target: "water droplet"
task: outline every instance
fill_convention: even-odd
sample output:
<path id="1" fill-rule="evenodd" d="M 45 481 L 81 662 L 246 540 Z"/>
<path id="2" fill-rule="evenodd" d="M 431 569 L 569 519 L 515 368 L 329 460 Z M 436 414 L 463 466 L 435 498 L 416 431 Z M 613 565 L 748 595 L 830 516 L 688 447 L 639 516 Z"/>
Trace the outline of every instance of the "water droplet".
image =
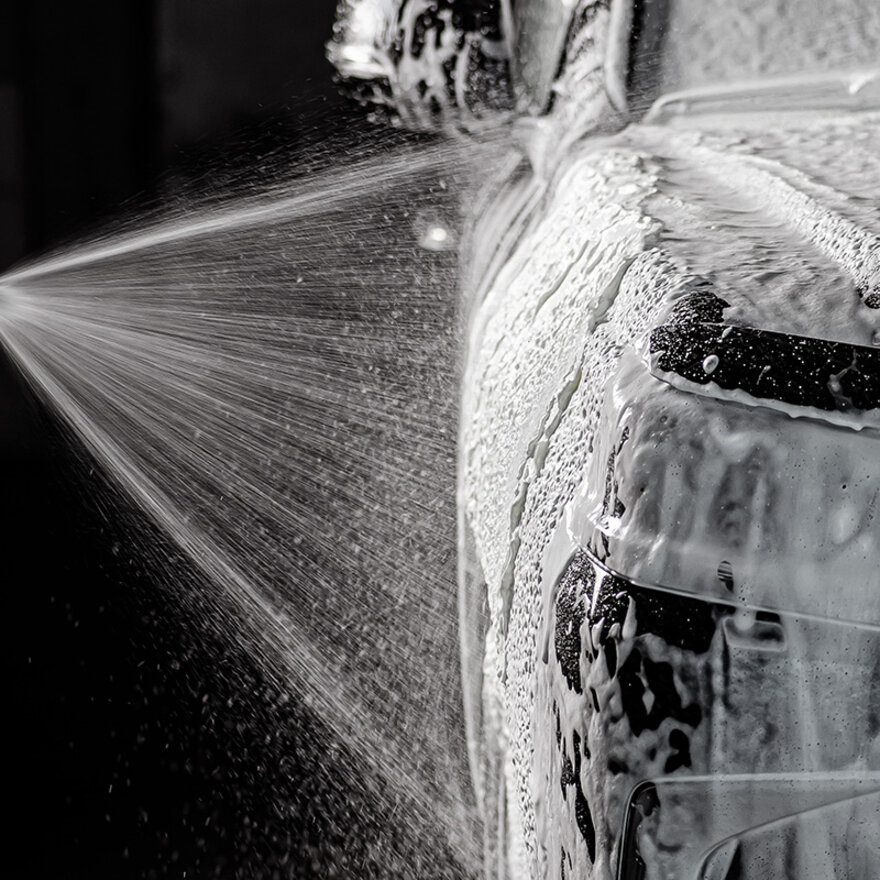
<path id="1" fill-rule="evenodd" d="M 440 251 L 446 249 L 450 244 L 450 231 L 444 226 L 437 224 L 428 227 L 425 231 L 420 241 L 421 247 L 431 251 Z"/>

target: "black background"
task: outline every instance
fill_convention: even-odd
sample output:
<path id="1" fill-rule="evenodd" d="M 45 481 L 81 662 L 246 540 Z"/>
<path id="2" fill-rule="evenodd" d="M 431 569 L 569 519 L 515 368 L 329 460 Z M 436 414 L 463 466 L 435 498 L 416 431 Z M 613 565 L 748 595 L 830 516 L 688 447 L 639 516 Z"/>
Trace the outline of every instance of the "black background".
<path id="1" fill-rule="evenodd" d="M 34 397 L 4 357 L 0 366 L 0 581 L 5 602 L 6 750 L 5 796 L 7 835 L 4 875 L 12 878 L 245 877 L 362 875 L 357 832 L 328 817 L 326 802 L 339 789 L 311 777 L 297 751 L 303 741 L 320 741 L 316 723 L 297 707 L 286 706 L 251 664 L 210 631 L 191 604 L 184 608 L 162 582 L 198 579 L 134 510 L 130 509 Z M 332 27 L 333 4 L 324 0 L 188 0 L 58 2 L 14 0 L 0 14 L 0 269 L 105 225 L 116 215 L 128 216 L 259 161 L 259 156 L 320 138 L 343 114 L 322 49 Z M 265 792 L 281 790 L 290 812 L 280 817 Z M 125 534 L 146 534 L 149 553 L 132 551 Z M 290 718 L 291 743 L 277 742 L 279 714 Z M 243 691 L 256 697 L 240 705 Z"/>

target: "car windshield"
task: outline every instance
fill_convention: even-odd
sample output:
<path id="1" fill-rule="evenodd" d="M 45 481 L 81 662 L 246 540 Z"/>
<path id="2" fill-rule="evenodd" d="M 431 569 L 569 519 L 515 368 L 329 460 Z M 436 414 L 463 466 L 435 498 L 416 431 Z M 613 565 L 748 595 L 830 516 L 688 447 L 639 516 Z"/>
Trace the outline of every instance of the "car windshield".
<path id="1" fill-rule="evenodd" d="M 661 92 L 666 93 L 705 85 L 733 83 L 739 80 L 845 70 L 876 63 L 878 35 L 880 31 L 880 5 L 873 0 L 801 0 L 795 3 L 778 0 L 683 0 L 664 0 L 660 5 L 666 9 L 659 71 Z"/>
<path id="2" fill-rule="evenodd" d="M 647 110 L 653 101 L 666 93 L 784 76 L 845 71 L 876 65 L 878 35 L 880 31 L 880 5 L 873 0 L 800 0 L 795 4 L 777 0 L 660 0 L 653 2 L 579 0 L 520 0 L 515 5 L 516 36 L 515 73 L 521 98 L 534 111 L 548 108 L 554 79 L 569 60 L 565 48 L 574 44 L 573 35 L 583 28 L 594 27 L 601 13 L 610 8 L 606 25 L 613 32 L 599 50 L 627 55 L 627 86 L 630 108 L 638 114 Z"/>

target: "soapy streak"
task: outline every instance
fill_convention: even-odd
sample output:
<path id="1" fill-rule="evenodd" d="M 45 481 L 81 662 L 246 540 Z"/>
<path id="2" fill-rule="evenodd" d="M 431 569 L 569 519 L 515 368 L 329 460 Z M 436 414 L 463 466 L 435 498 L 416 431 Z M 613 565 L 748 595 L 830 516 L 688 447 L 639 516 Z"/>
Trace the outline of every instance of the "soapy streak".
<path id="1" fill-rule="evenodd" d="M 574 269 L 578 267 L 579 271 L 590 272 L 596 266 L 602 258 L 602 253 L 599 249 L 599 242 L 595 239 L 586 239 L 580 249 L 566 265 L 563 272 L 551 286 L 538 299 L 535 305 L 533 319 L 537 317 L 544 306 L 559 290 L 567 280 Z M 589 260 L 581 267 L 581 262 L 589 249 L 591 251 Z"/>
<path id="2" fill-rule="evenodd" d="M 841 194 L 830 188 L 810 180 L 806 174 L 770 159 L 727 152 L 700 144 L 686 144 L 669 137 L 668 130 L 645 128 L 645 138 L 655 141 L 657 148 L 694 165 L 724 183 L 757 198 L 766 212 L 809 241 L 822 253 L 836 263 L 852 277 L 863 301 L 874 295 L 880 295 L 880 236 L 859 227 L 852 221 L 824 205 L 822 201 L 833 203 Z"/>
<path id="3" fill-rule="evenodd" d="M 530 484 L 542 471 L 546 458 L 547 450 L 554 434 L 561 422 L 582 379 L 582 367 L 579 367 L 572 379 L 562 388 L 554 400 L 551 410 L 546 414 L 536 438 L 529 446 L 529 453 L 520 470 L 520 483 L 516 499 L 511 508 L 510 542 L 507 560 L 502 575 L 500 590 L 502 598 L 502 613 L 499 630 L 506 635 L 513 601 L 514 579 L 517 558 L 521 542 L 520 531 L 521 521 L 526 505 Z M 530 475 L 529 471 L 531 462 L 534 466 Z"/>

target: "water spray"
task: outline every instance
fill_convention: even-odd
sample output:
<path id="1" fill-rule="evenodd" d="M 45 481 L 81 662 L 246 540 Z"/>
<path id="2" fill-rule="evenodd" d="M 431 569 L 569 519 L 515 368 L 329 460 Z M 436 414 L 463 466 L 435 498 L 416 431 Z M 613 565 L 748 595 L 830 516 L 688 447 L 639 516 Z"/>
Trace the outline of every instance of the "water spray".
<path id="1" fill-rule="evenodd" d="M 783 85 L 694 92 L 693 78 L 728 75 L 724 54 L 710 49 L 659 61 L 658 28 L 675 43 L 694 28 L 694 4 L 668 4 L 673 28 L 649 4 L 350 0 L 329 50 L 346 85 L 378 115 L 448 137 L 349 162 L 346 166 L 63 250 L 0 278 L 0 342 L 81 445 L 205 576 L 206 599 L 225 635 L 250 654 L 269 679 L 320 718 L 349 788 L 386 805 L 395 824 L 361 823 L 357 832 L 383 852 L 369 870 L 379 877 L 617 877 L 726 876 L 741 865 L 772 864 L 779 877 L 877 877 L 878 763 L 877 455 L 875 358 L 880 129 L 877 106 L 827 104 L 831 89 Z M 746 67 L 804 60 L 793 36 L 791 54 L 763 49 Z M 641 119 L 656 92 L 672 90 L 673 100 Z M 859 29 L 845 46 L 877 50 Z M 717 10 L 741 22 L 741 0 Z M 537 119 L 510 132 L 515 112 Z"/>
<path id="2" fill-rule="evenodd" d="M 459 340 L 455 282 L 461 193 L 469 189 L 480 165 L 505 148 L 490 143 L 406 148 L 265 193 L 68 249 L 9 273 L 2 281 L 0 332 L 3 345 L 42 397 L 107 473 L 206 576 L 202 603 L 214 608 L 219 627 L 253 659 L 273 686 L 305 704 L 350 758 L 334 768 L 350 789 L 400 815 L 399 827 L 373 827 L 369 816 L 346 818 L 364 839 L 387 840 L 386 871 L 399 875 L 431 859 L 452 876 L 471 877 L 478 871 L 480 845 L 461 729 L 454 562 L 454 429 L 456 356 Z"/>

